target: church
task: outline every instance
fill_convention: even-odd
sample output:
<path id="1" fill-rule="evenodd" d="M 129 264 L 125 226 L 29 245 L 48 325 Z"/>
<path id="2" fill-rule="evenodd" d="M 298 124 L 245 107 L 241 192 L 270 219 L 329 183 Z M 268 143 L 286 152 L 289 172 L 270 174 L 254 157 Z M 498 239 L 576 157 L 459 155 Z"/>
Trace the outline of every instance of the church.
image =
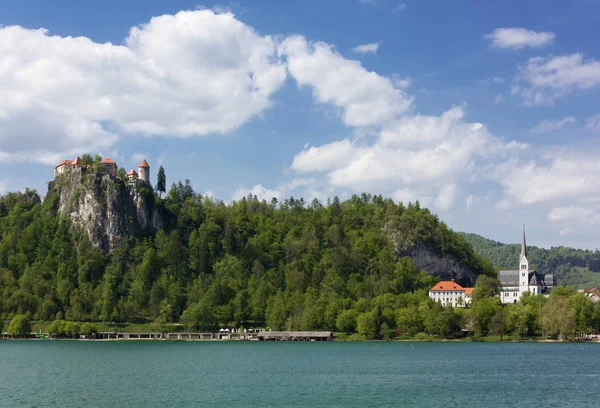
<path id="1" fill-rule="evenodd" d="M 548 294 L 556 284 L 552 274 L 542 274 L 534 270 L 530 269 L 527 251 L 525 232 L 525 228 L 523 226 L 523 234 L 521 250 L 519 257 L 519 270 L 500 270 L 497 276 L 501 286 L 500 291 L 501 304 L 518 303 L 524 292 L 528 292 L 532 295 L 543 294 Z"/>

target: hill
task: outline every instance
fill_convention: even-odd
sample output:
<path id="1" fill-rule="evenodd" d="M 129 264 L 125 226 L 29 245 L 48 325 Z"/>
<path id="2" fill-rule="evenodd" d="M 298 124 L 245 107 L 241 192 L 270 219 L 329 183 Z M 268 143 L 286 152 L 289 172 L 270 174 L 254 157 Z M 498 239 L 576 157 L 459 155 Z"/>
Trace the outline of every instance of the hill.
<path id="1" fill-rule="evenodd" d="M 581 250 L 565 247 L 554 247 L 550 249 L 539 248 L 534 246 L 528 246 L 530 264 L 536 269 L 544 273 L 553 273 L 557 278 L 559 284 L 579 287 L 600 285 L 600 251 Z M 478 255 L 488 258 L 494 266 L 504 269 L 518 269 L 518 258 L 521 248 L 521 244 L 506 244 L 487 239 L 476 234 L 466 233 L 460 233 Z"/>
<path id="2" fill-rule="evenodd" d="M 381 197 L 362 194 L 341 203 L 336 197 L 327 206 L 315 200 L 309 204 L 300 199 L 266 202 L 250 197 L 228 204 L 213 201 L 196 193 L 189 182 L 173 184 L 164 200 L 148 186 L 136 191 L 125 191 L 119 182 L 92 174 L 82 174 L 80 179 L 52 182 L 43 203 L 35 192 L 9 193 L 0 198 L 0 313 L 5 320 L 17 313 L 29 313 L 32 319 L 133 322 L 137 321 L 180 322 L 191 328 L 210 328 L 228 324 L 237 325 L 267 324 L 273 328 L 308 329 L 333 329 L 338 316 L 347 310 L 363 312 L 383 299 L 397 299 L 404 294 L 428 288 L 440 277 L 453 277 L 465 285 L 472 285 L 479 274 L 494 274 L 491 265 L 474 253 L 463 237 L 452 231 L 432 213 L 416 204 L 405 206 Z"/>

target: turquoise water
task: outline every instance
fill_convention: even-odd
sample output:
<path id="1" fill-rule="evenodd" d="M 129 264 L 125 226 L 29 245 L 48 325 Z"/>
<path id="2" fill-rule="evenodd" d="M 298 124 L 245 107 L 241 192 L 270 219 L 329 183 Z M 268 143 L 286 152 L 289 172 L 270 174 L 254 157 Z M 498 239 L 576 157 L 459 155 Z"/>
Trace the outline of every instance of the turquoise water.
<path id="1" fill-rule="evenodd" d="M 600 344 L 478 343 L 359 343 L 157 342 L 129 341 L 113 342 L 28 341 L 0 341 L 0 407 L 185 407 L 214 406 L 357 407 L 388 406 L 411 407 L 597 407 L 600 382 Z"/>

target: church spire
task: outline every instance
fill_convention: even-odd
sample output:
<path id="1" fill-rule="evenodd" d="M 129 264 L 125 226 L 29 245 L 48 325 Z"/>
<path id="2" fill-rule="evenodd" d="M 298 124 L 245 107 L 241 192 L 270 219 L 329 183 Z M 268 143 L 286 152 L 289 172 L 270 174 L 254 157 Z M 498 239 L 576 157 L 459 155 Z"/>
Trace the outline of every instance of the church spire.
<path id="1" fill-rule="evenodd" d="M 522 242 L 521 255 L 527 257 L 527 251 L 526 240 L 525 231 L 525 227 L 523 224 L 523 235 Z"/>

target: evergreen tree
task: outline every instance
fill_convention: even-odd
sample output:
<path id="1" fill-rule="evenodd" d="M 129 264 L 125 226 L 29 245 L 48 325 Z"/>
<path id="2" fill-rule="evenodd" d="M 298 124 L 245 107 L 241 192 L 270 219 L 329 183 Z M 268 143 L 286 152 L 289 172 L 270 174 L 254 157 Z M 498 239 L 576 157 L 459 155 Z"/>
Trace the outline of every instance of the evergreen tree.
<path id="1" fill-rule="evenodd" d="M 156 189 L 162 197 L 163 192 L 164 194 L 166 190 L 166 178 L 164 169 L 162 165 L 159 168 L 157 176 L 157 180 Z"/>

